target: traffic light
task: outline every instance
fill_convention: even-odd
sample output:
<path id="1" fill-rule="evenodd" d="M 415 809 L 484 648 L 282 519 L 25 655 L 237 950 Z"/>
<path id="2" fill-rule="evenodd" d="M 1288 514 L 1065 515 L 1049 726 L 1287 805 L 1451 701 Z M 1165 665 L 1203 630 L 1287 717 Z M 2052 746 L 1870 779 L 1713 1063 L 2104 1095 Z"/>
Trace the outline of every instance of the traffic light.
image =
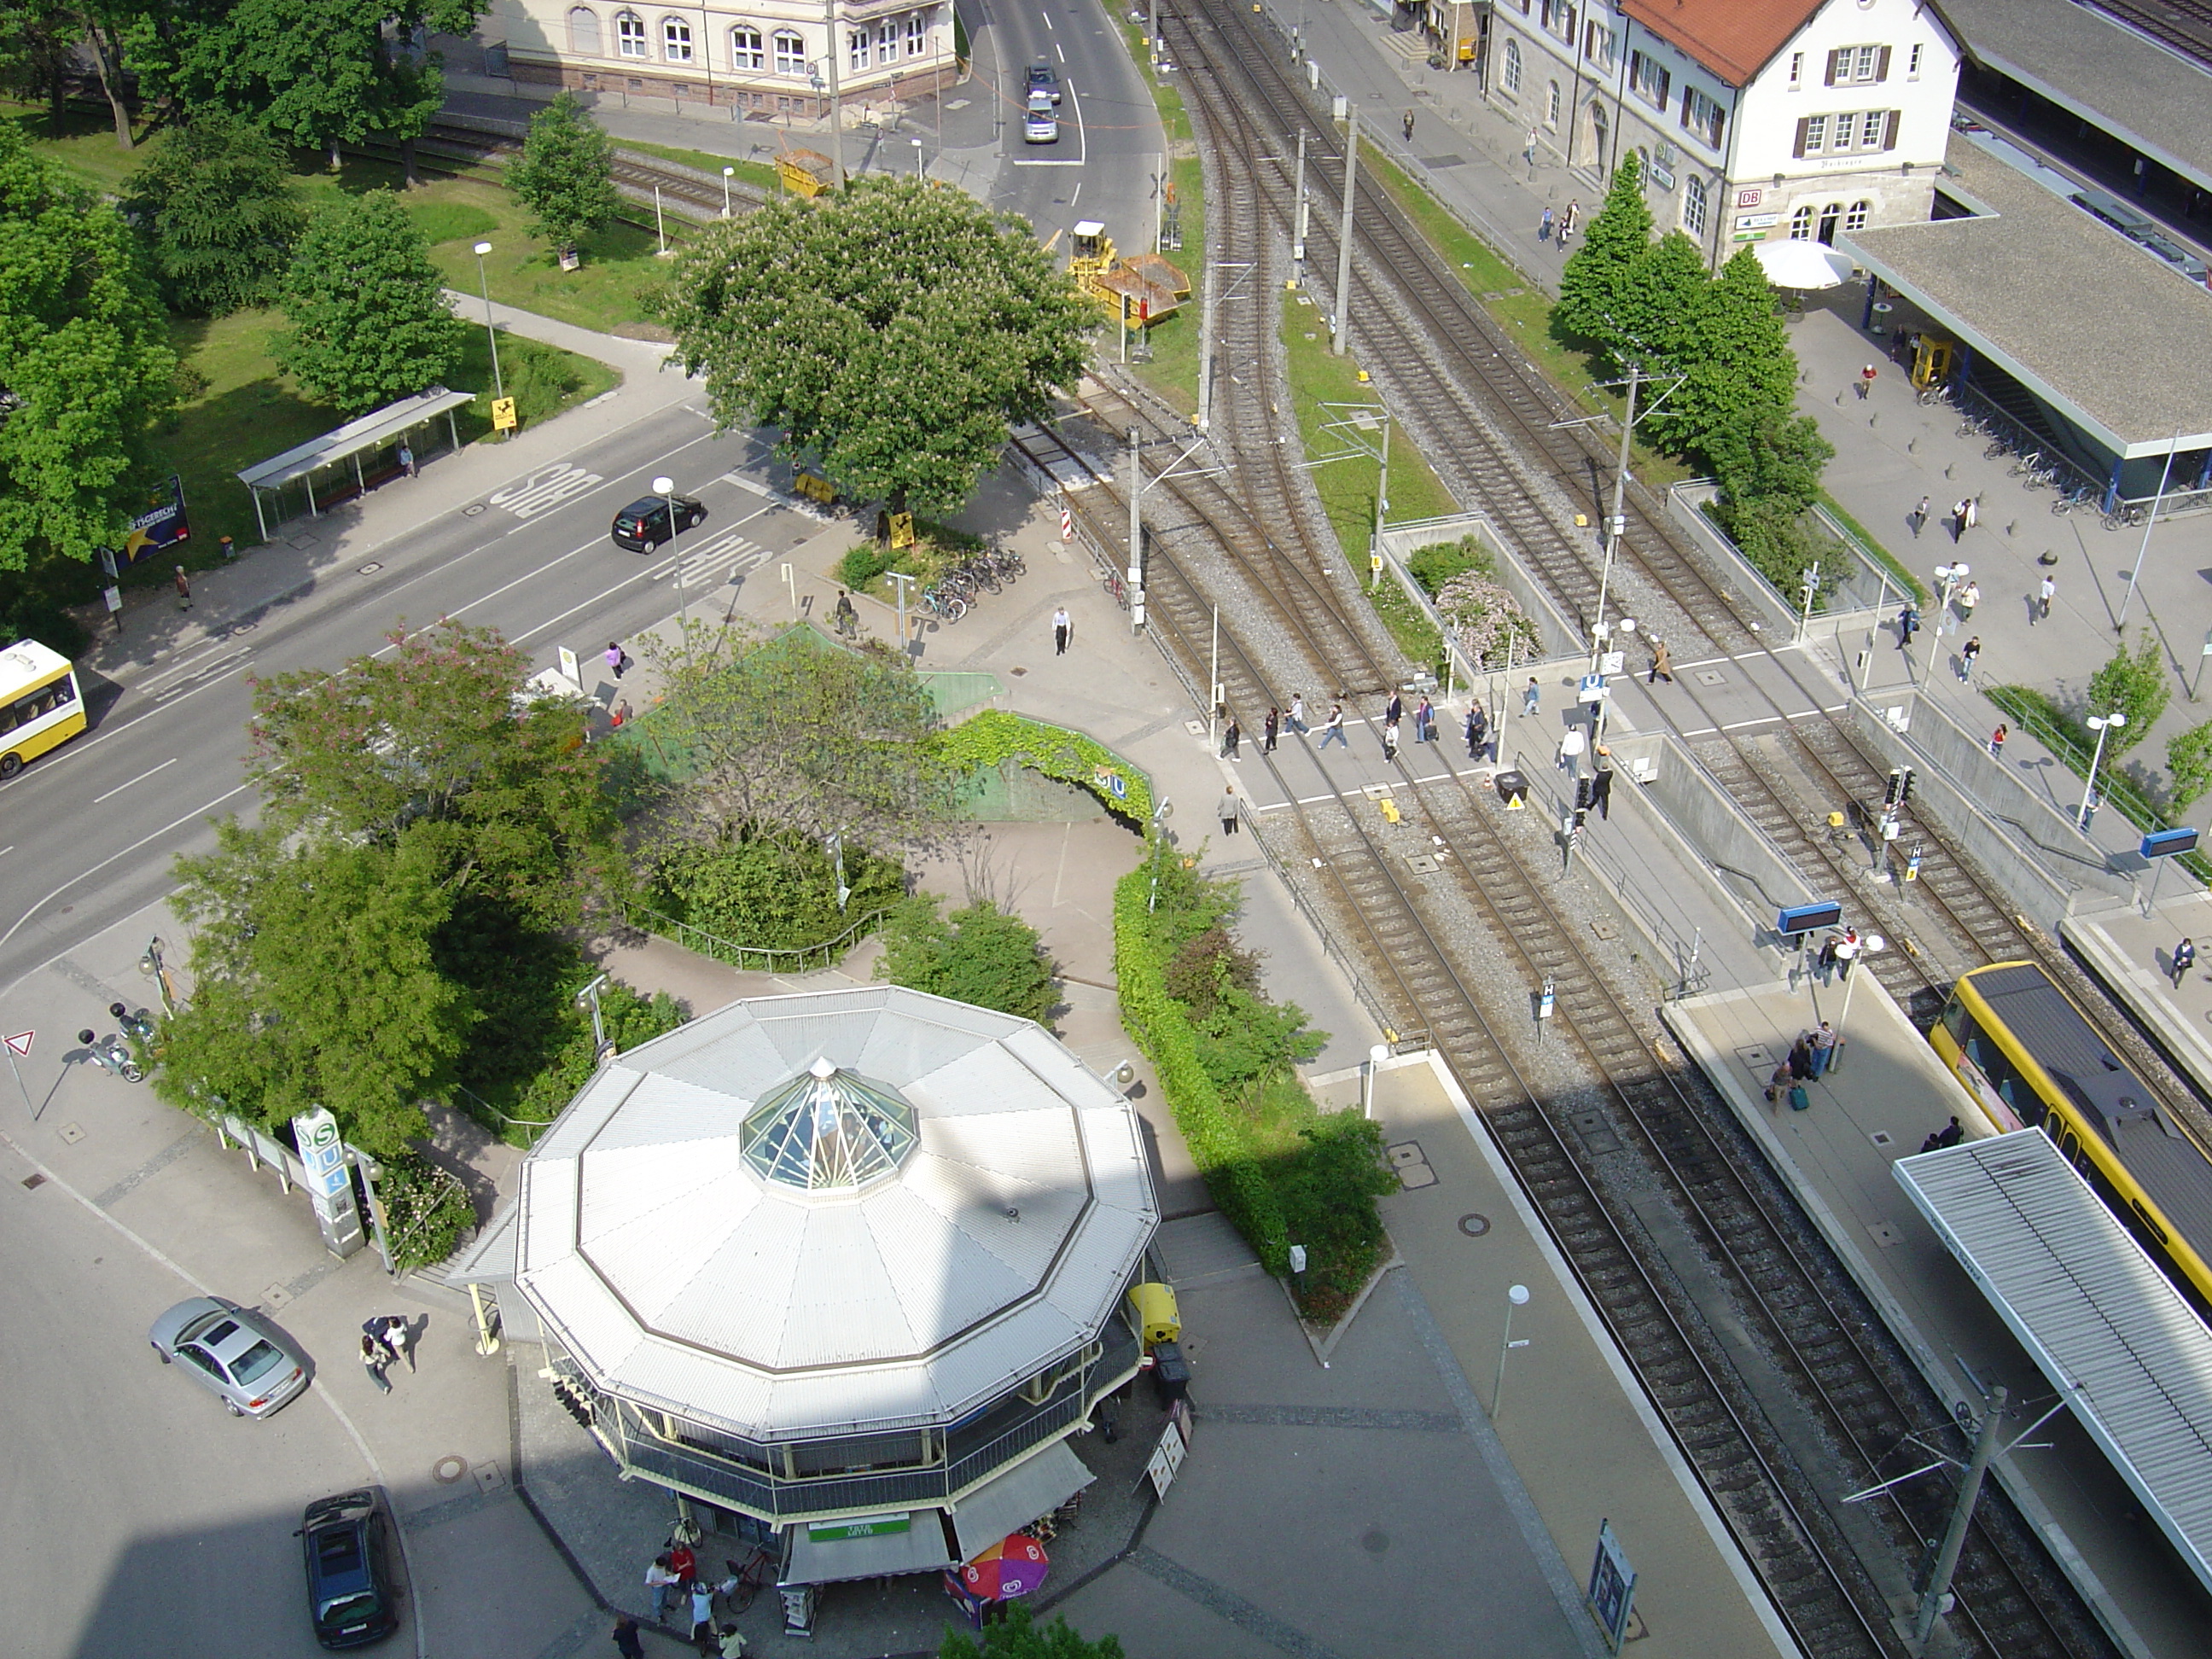
<path id="1" fill-rule="evenodd" d="M 1903 769 L 1893 769 L 1890 772 L 1883 803 L 1886 808 L 1894 809 L 1901 803 L 1904 775 Z"/>
<path id="2" fill-rule="evenodd" d="M 1910 804 L 1912 795 L 1916 774 L 1910 769 L 1906 769 L 1902 772 L 1901 786 L 1897 804 L 1901 807 Z"/>

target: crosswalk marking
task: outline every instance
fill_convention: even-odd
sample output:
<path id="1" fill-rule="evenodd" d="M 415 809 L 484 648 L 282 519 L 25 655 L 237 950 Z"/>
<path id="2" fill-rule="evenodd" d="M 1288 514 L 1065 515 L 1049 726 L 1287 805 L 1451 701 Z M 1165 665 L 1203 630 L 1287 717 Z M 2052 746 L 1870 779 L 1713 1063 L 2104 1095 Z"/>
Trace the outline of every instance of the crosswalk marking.
<path id="1" fill-rule="evenodd" d="M 683 585 L 688 589 L 714 585 L 726 578 L 732 578 L 757 568 L 772 556 L 771 550 L 732 531 L 682 556 L 679 561 L 672 561 L 655 574 L 660 577 L 671 577 L 680 562 Z"/>
<path id="2" fill-rule="evenodd" d="M 488 497 L 490 504 L 505 508 L 526 520 L 596 486 L 604 481 L 600 476 L 564 461 L 538 471 L 515 483 L 508 485 Z"/>

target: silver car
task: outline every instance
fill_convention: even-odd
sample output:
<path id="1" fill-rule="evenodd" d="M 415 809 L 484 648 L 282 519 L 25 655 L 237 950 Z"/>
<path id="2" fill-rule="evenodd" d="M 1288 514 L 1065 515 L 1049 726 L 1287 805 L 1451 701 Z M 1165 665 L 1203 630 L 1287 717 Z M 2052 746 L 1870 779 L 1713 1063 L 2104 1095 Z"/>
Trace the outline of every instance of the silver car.
<path id="1" fill-rule="evenodd" d="M 151 1326 L 149 1340 L 163 1364 L 182 1360 L 185 1370 L 219 1396 L 233 1416 L 267 1417 L 306 1389 L 308 1382 L 307 1360 L 289 1339 L 257 1314 L 214 1298 L 195 1297 L 168 1309 Z"/>

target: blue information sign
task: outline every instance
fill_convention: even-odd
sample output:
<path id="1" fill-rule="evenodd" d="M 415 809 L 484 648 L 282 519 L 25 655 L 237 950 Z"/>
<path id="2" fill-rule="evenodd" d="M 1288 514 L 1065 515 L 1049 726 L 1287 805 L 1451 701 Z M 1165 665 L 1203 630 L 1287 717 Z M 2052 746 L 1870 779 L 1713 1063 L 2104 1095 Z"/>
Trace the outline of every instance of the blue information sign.
<path id="1" fill-rule="evenodd" d="M 1602 1521 L 1588 1592 L 1589 1603 L 1612 1651 L 1618 1653 L 1626 1639 L 1637 1577 L 1610 1528 L 1609 1519 Z"/>

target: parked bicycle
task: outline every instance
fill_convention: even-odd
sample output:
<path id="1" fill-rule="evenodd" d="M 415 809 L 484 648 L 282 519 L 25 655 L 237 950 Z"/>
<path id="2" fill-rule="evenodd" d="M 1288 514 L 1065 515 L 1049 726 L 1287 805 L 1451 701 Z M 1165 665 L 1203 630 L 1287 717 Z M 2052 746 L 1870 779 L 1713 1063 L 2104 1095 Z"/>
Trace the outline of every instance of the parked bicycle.
<path id="1" fill-rule="evenodd" d="M 2094 488 L 2085 483 L 2079 483 L 2063 489 L 2051 504 L 2051 512 L 2056 515 L 2064 516 L 2075 507 L 2092 504 L 2097 498 L 2097 493 Z"/>
<path id="2" fill-rule="evenodd" d="M 967 599 L 939 586 L 924 590 L 919 598 L 918 605 L 921 611 L 943 622 L 956 622 L 963 617 L 970 608 Z"/>
<path id="3" fill-rule="evenodd" d="M 2116 530 L 2124 527 L 2136 527 L 2143 525 L 2147 514 L 2147 508 L 2141 502 L 2121 502 L 2106 513 L 2103 520 L 2103 526 L 2108 530 Z"/>

